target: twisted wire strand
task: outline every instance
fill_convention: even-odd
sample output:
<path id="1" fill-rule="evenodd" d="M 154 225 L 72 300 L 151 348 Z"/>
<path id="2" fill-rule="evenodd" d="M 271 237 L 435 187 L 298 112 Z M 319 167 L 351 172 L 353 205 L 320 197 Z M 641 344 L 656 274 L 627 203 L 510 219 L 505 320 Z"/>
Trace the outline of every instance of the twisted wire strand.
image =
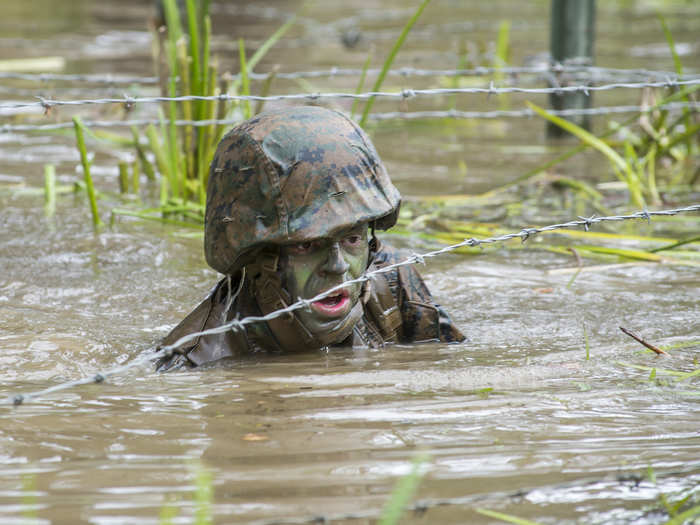
<path id="1" fill-rule="evenodd" d="M 700 78 L 679 81 L 670 78 L 664 81 L 621 83 L 614 83 L 595 86 L 583 85 L 536 88 L 508 87 L 496 87 L 493 82 L 487 87 L 451 88 L 417 89 L 406 89 L 396 92 L 373 91 L 361 93 L 338 93 L 329 92 L 284 94 L 263 96 L 259 95 L 233 95 L 225 93 L 220 95 L 206 96 L 191 95 L 172 97 L 157 96 L 153 97 L 135 97 L 88 99 L 76 100 L 54 100 L 42 98 L 37 102 L 29 102 L 0 104 L 0 110 L 42 107 L 46 110 L 60 106 L 100 105 L 105 104 L 123 104 L 129 107 L 141 103 L 177 102 L 192 101 L 267 101 L 300 100 L 314 101 L 332 99 L 355 99 L 364 100 L 376 98 L 407 99 L 422 96 L 436 96 L 462 94 L 482 94 L 493 95 L 511 93 L 544 94 L 584 93 L 622 89 L 665 88 L 674 88 L 685 86 L 700 85 Z"/>
<path id="2" fill-rule="evenodd" d="M 374 121 L 426 119 L 441 119 L 445 118 L 462 119 L 530 118 L 538 115 L 532 110 L 528 108 L 519 110 L 467 111 L 456 110 L 403 112 L 394 112 L 374 113 L 369 115 L 369 120 Z M 646 113 L 660 109 L 675 110 L 682 110 L 687 109 L 696 110 L 700 109 L 700 102 L 673 102 L 649 107 L 631 105 L 555 110 L 548 110 L 550 114 L 561 116 L 622 114 L 627 113 Z M 0 125 L 0 133 L 35 131 L 50 131 L 64 129 L 72 129 L 75 125 L 71 122 L 48 124 L 10 124 Z M 111 128 L 154 125 L 158 125 L 161 121 L 157 119 L 135 119 L 131 120 L 97 121 L 82 121 L 87 128 Z M 179 119 L 174 121 L 175 126 L 182 126 L 203 127 L 211 125 L 235 125 L 240 123 L 241 119 L 223 119 L 189 120 Z M 171 122 L 166 118 L 166 124 Z"/>
<path id="3" fill-rule="evenodd" d="M 537 115 L 536 111 L 527 108 L 519 110 L 497 110 L 484 112 L 476 111 L 447 110 L 441 111 L 389 112 L 370 114 L 369 121 L 380 121 L 400 119 L 410 120 L 415 119 L 440 119 L 444 118 L 467 119 L 531 118 Z M 549 114 L 560 116 L 569 116 L 586 115 L 590 116 L 629 113 L 646 113 L 660 109 L 677 110 L 689 109 L 696 110 L 700 109 L 700 102 L 674 102 L 648 107 L 644 107 L 632 105 L 614 106 L 605 106 L 593 108 L 576 108 L 557 110 L 548 110 Z"/>
<path id="4" fill-rule="evenodd" d="M 584 74 L 590 73 L 593 77 L 608 75 L 620 77 L 624 76 L 654 78 L 662 80 L 673 79 L 677 81 L 695 78 L 697 75 L 679 75 L 675 72 L 643 69 L 628 69 L 587 66 L 574 66 L 556 63 L 531 66 L 480 67 L 457 69 L 432 69 L 405 67 L 389 70 L 387 75 L 398 77 L 439 77 L 484 76 L 496 73 L 509 75 L 542 74 L 546 73 L 563 74 L 569 73 Z M 157 85 L 161 79 L 154 76 L 144 76 L 76 74 L 0 72 L 0 79 L 11 79 L 45 83 L 53 81 L 70 82 L 84 82 L 93 84 L 120 85 Z M 364 70 L 357 68 L 341 68 L 335 66 L 327 69 L 318 70 L 283 72 L 248 72 L 248 78 L 254 80 L 264 80 L 273 75 L 279 79 L 331 78 L 337 77 L 360 76 Z M 374 76 L 382 72 L 378 67 L 366 70 L 367 75 Z M 240 74 L 230 75 L 231 80 L 238 78 Z"/>
<path id="5" fill-rule="evenodd" d="M 645 477 L 635 473 L 626 474 L 617 473 L 600 476 L 592 476 L 569 481 L 525 488 L 509 491 L 498 491 L 447 498 L 439 498 L 419 499 L 405 507 L 405 512 L 413 512 L 417 517 L 434 508 L 449 506 L 470 506 L 489 501 L 519 500 L 536 491 L 559 491 L 589 486 L 596 486 L 603 483 L 610 485 L 627 485 L 631 487 L 636 487 L 645 482 Z M 249 522 L 249 525 L 314 525 L 380 518 L 383 509 L 375 508 L 346 513 L 340 513 L 328 515 L 315 515 L 296 517 L 263 519 Z M 656 479 L 683 477 L 698 477 L 700 473 L 700 464 L 695 463 L 679 470 L 674 470 L 665 472 L 655 471 Z"/>
<path id="6" fill-rule="evenodd" d="M 109 377 L 158 359 L 170 357 L 177 353 L 181 353 L 180 347 L 202 336 L 222 333 L 232 330 L 242 330 L 246 325 L 270 320 L 287 315 L 302 308 L 308 308 L 311 303 L 321 300 L 352 284 L 364 283 L 375 275 L 389 272 L 401 267 L 419 263 L 424 264 L 426 259 L 440 256 L 463 247 L 478 247 L 482 245 L 501 242 L 516 238 L 524 242 L 539 233 L 583 226 L 586 232 L 594 224 L 603 222 L 642 219 L 650 221 L 652 216 L 669 216 L 691 212 L 700 211 L 700 203 L 676 209 L 653 211 L 644 210 L 627 215 L 596 217 L 580 217 L 576 220 L 535 228 L 524 228 L 519 231 L 483 239 L 467 238 L 460 242 L 422 254 L 415 254 L 399 262 L 368 272 L 357 278 L 343 282 L 309 299 L 300 299 L 285 308 L 273 311 L 264 316 L 251 316 L 230 321 L 217 327 L 185 335 L 172 344 L 160 347 L 154 352 L 145 352 L 133 360 L 118 367 L 73 381 L 63 383 L 38 391 L 26 394 L 16 394 L 5 399 L 0 404 L 20 405 L 51 393 L 69 389 L 77 386 L 94 383 L 101 383 Z"/>

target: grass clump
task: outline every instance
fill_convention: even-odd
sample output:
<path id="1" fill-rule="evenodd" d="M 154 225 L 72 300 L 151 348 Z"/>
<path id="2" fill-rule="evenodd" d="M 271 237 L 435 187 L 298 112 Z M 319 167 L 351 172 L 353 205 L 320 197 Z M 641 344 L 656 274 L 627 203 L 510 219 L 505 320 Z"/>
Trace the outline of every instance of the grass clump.
<path id="1" fill-rule="evenodd" d="M 219 75 L 219 66 L 211 45 L 212 35 L 208 0 L 186 0 L 184 16 L 179 12 L 176 0 L 163 0 L 164 26 L 155 30 L 153 59 L 160 82 L 161 95 L 171 98 L 180 97 L 206 97 L 212 100 L 170 100 L 162 103 L 158 111 L 159 125 L 149 124 L 145 129 L 131 128 L 131 136 L 128 140 L 90 131 L 80 122 L 76 123 L 76 138 L 82 159 L 85 145 L 82 135 L 87 134 L 94 138 L 133 147 L 137 161 L 130 166 L 120 162 L 118 179 L 122 199 L 134 201 L 140 190 L 140 180 L 142 172 L 150 183 L 158 185 L 158 205 L 150 208 L 137 207 L 115 208 L 112 213 L 200 226 L 203 222 L 209 166 L 216 148 L 227 128 L 211 121 L 227 119 L 235 123 L 246 119 L 263 109 L 262 103 L 253 108 L 248 101 L 240 101 L 225 97 L 215 98 L 221 95 L 250 95 L 249 73 L 272 47 L 295 22 L 295 17 L 285 22 L 248 60 L 243 41 L 239 40 L 238 58 L 240 66 L 239 75 Z M 83 164 L 94 223 L 98 224 L 92 181 L 88 182 L 89 171 L 85 171 L 87 156 L 86 152 Z M 176 121 L 186 121 L 182 126 Z"/>
<path id="2" fill-rule="evenodd" d="M 207 121 L 228 118 L 241 121 L 253 115 L 250 103 L 222 98 L 218 100 L 199 100 L 167 101 L 161 109 L 161 123 L 159 127 L 150 125 L 146 131 L 146 143 L 155 158 L 161 177 L 160 206 L 170 215 L 181 210 L 190 216 L 193 208 L 187 203 L 196 203 L 202 210 L 205 203 L 209 166 L 217 145 L 225 131 L 224 127 Z M 243 41 L 239 39 L 239 76 L 219 76 L 219 65 L 211 50 L 211 21 L 208 10 L 208 1 L 185 0 L 185 20 L 181 19 L 175 0 L 163 0 L 166 30 L 157 34 L 155 40 L 154 61 L 158 65 L 163 93 L 169 97 L 214 97 L 223 95 L 250 95 L 248 73 L 293 24 L 294 18 L 287 22 L 262 45 L 249 61 L 247 61 Z M 140 143 L 138 132 L 134 129 L 134 143 L 138 149 Z M 195 123 L 176 127 L 177 119 Z M 139 160 L 145 157 L 139 151 Z"/>

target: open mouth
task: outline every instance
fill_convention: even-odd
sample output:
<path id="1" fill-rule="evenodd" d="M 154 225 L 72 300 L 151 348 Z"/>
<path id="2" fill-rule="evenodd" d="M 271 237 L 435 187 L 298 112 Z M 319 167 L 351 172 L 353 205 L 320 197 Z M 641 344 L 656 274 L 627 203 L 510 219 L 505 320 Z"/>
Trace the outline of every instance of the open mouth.
<path id="1" fill-rule="evenodd" d="M 311 308 L 315 311 L 325 316 L 333 317 L 345 314 L 350 302 L 349 291 L 342 289 L 325 298 L 314 302 L 311 304 Z"/>

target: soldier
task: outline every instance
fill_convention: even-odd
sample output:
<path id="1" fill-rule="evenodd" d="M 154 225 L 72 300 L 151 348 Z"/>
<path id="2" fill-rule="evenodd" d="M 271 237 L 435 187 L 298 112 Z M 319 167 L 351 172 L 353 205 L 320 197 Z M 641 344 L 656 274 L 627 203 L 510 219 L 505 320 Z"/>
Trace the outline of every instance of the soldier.
<path id="1" fill-rule="evenodd" d="M 235 127 L 220 141 L 210 168 L 206 208 L 204 248 L 208 264 L 226 277 L 218 283 L 207 298 L 164 338 L 163 345 L 171 345 L 186 335 L 217 327 L 235 318 L 265 315 L 301 299 L 308 299 L 365 273 L 399 261 L 396 251 L 376 239 L 375 230 L 386 230 L 396 223 L 401 200 L 369 138 L 355 123 L 341 113 L 318 107 L 296 107 L 261 114 Z M 387 343 L 432 341 L 457 342 L 465 338 L 440 306 L 434 303 L 424 282 L 412 266 L 405 266 L 372 276 L 366 283 L 348 285 L 329 297 L 269 321 L 248 324 L 242 329 L 200 336 L 157 363 L 158 370 L 190 367 L 256 352 L 293 352 L 340 346 L 379 347 Z"/>

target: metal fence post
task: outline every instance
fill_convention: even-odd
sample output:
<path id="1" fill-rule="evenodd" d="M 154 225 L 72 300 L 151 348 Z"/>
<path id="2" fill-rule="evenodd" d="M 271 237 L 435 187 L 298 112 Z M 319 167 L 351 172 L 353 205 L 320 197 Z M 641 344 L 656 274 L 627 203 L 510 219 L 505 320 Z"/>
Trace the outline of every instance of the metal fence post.
<path id="1" fill-rule="evenodd" d="M 550 37 L 550 48 L 551 58 L 554 63 L 589 66 L 593 66 L 593 53 L 595 10 L 595 0 L 552 0 L 551 4 Z M 591 96 L 581 92 L 550 95 L 550 105 L 553 110 L 591 108 Z M 548 122 L 547 134 L 551 137 L 561 136 L 567 134 L 562 129 Z M 588 129 L 590 121 L 589 116 L 576 116 L 569 119 L 578 125 Z M 567 85 L 567 78 L 561 74 L 556 79 L 560 86 Z"/>

